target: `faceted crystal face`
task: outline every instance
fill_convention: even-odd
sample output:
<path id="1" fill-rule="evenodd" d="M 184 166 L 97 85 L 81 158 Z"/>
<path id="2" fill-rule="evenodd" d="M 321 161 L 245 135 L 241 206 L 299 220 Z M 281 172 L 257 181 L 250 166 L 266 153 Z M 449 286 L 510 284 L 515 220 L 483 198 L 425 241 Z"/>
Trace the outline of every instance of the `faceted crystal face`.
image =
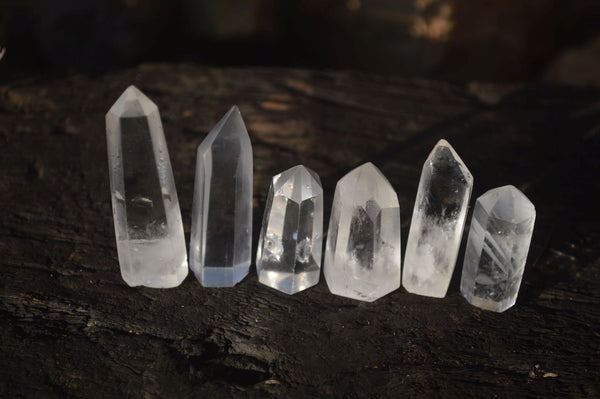
<path id="1" fill-rule="evenodd" d="M 252 200 L 253 164 L 251 143 L 244 123 L 238 108 L 234 105 L 216 125 L 198 148 L 194 194 L 190 249 L 190 266 L 204 287 L 226 287 L 233 286 L 244 278 L 248 272 L 251 260 L 252 230 Z"/>
<path id="2" fill-rule="evenodd" d="M 322 249 L 323 192 L 319 177 L 311 170 L 303 166 L 297 166 L 273 177 L 267 200 L 258 247 L 256 262 L 259 282 L 288 294 L 293 294 L 317 284 L 319 280 Z"/>
<path id="3" fill-rule="evenodd" d="M 408 292 L 440 298 L 445 296 L 453 273 L 460 245 L 473 184 L 473 178 L 466 166 L 447 141 L 441 139 L 434 148 L 424 164 L 415 203 L 404 261 L 402 284 Z"/>
<path id="4" fill-rule="evenodd" d="M 188 268 L 182 220 L 169 157 L 159 113 L 157 106 L 135 87 L 131 85 L 121 96 L 106 115 L 107 142 L 113 211 L 119 261 L 123 278 L 128 285 L 133 286 L 141 285 L 158 288 L 167 288 L 179 285 L 187 276 Z"/>
<path id="5" fill-rule="evenodd" d="M 330 220 L 324 263 L 324 275 L 330 291 L 335 294 L 359 300 L 371 302 L 399 288 L 400 284 L 401 255 L 400 232 L 400 211 L 397 196 L 389 182 L 373 164 L 367 163 L 350 172 L 337 183 Z"/>
<path id="6" fill-rule="evenodd" d="M 470 303 L 483 309 L 502 312 L 515 304 L 525 265 L 533 230 L 536 213 L 534 206 L 525 195 L 513 186 L 505 186 L 488 191 L 477 199 L 469 233 L 461 281 L 461 292 Z"/>

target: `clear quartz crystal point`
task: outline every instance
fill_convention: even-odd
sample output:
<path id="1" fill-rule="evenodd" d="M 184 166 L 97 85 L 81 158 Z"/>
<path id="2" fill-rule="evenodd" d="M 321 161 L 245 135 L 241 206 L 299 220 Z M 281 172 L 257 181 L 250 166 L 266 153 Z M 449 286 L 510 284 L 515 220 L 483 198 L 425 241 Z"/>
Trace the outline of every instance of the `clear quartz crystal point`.
<path id="1" fill-rule="evenodd" d="M 259 282 L 288 294 L 293 294 L 317 284 L 319 280 L 322 250 L 323 192 L 319 177 L 315 172 L 303 166 L 296 166 L 273 177 L 266 204 L 261 233 L 259 239 L 256 262 Z"/>
<path id="2" fill-rule="evenodd" d="M 523 193 L 513 186 L 509 185 L 490 190 L 477 199 L 475 206 L 468 238 L 461 280 L 461 292 L 468 302 L 483 309 L 502 312 L 514 305 L 516 300 L 521 281 L 532 236 L 536 214 L 535 207 Z"/>
<path id="3" fill-rule="evenodd" d="M 157 106 L 134 86 L 129 86 L 106 114 L 107 143 L 113 212 L 118 254 L 122 277 L 129 286 L 142 285 L 157 288 L 167 288 L 179 285 L 188 274 L 188 266 L 184 235 L 179 204 L 166 143 L 159 113 Z"/>
<path id="4" fill-rule="evenodd" d="M 461 159 L 446 140 L 440 140 L 429 155 L 423 167 L 413 213 L 404 260 L 402 284 L 409 293 L 441 298 L 445 296 L 453 273 L 460 245 L 473 184 L 473 177 Z"/>
<path id="5" fill-rule="evenodd" d="M 253 156 L 249 136 L 239 110 L 234 105 L 211 131 L 198 148 L 194 193 L 190 248 L 190 266 L 201 284 L 206 287 L 231 287 L 243 279 L 248 272 L 251 261 L 252 223 Z"/>
<path id="6" fill-rule="evenodd" d="M 396 193 L 384 175 L 371 163 L 366 163 L 350 172 L 338 181 L 335 192 L 329 226 L 324 262 L 324 275 L 330 291 L 334 294 L 359 300 L 371 302 L 399 288 L 401 275 L 400 209 Z"/>

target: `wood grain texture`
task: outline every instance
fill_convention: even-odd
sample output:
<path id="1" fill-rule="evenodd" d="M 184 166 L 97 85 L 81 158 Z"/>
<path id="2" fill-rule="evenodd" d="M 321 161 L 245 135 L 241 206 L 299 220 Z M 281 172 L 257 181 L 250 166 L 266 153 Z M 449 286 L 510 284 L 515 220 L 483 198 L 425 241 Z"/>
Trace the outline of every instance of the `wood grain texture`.
<path id="1" fill-rule="evenodd" d="M 426 81 L 402 80 L 363 74 L 280 69 L 210 69 L 180 65 L 148 65 L 95 77 L 78 76 L 47 81 L 33 79 L 0 86 L 1 191 L 0 354 L 0 394 L 5 397 L 277 397 L 300 398 L 490 397 L 600 397 L 600 224 L 597 207 L 600 136 L 600 91 L 562 87 L 454 86 Z M 291 297 L 258 284 L 255 271 L 233 289 L 203 289 L 191 274 L 180 287 L 166 290 L 128 287 L 120 278 L 112 223 L 105 143 L 104 115 L 123 90 L 133 82 L 160 107 L 188 238 L 189 233 L 196 147 L 231 105 L 238 104 L 253 141 L 255 169 L 254 233 L 255 248 L 270 176 L 301 162 L 321 175 L 324 187 L 327 222 L 336 181 L 353 167 L 370 160 L 380 167 L 399 194 L 404 239 L 407 234 L 422 163 L 437 140 L 446 137 L 467 164 L 475 178 L 474 199 L 491 188 L 511 183 L 523 190 L 536 206 L 538 216 L 526 272 L 516 306 L 501 315 L 471 307 L 457 291 L 462 262 L 461 254 L 447 297 L 442 300 L 412 295 L 401 289 L 369 305 L 329 294 L 325 282 Z"/>

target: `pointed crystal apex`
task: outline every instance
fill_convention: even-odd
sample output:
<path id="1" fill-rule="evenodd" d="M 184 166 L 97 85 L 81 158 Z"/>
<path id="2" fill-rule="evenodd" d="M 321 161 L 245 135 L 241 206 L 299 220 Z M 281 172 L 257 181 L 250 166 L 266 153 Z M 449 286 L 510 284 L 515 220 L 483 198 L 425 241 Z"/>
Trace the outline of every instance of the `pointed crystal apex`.
<path id="1" fill-rule="evenodd" d="M 120 97 L 106 115 L 106 130 L 113 212 L 119 262 L 123 279 L 131 286 L 141 285 L 158 288 L 167 288 L 179 285 L 187 275 L 188 269 L 184 236 L 180 210 L 167 148 L 159 113 L 156 105 L 134 87 L 130 86 Z"/>
<path id="2" fill-rule="evenodd" d="M 435 153 L 436 150 L 440 148 L 447 148 L 452 151 L 453 156 L 456 158 L 458 158 L 458 156 L 455 151 L 454 149 L 446 139 L 440 139 L 436 144 L 434 147 L 433 151 L 432 149 L 432 154 Z M 431 153 L 430 156 L 431 158 Z"/>
<path id="3" fill-rule="evenodd" d="M 462 178 L 468 183 L 472 184 L 473 178 L 469 170 L 466 165 L 447 140 L 441 139 L 437 143 L 425 162 L 424 167 L 432 167 L 435 162 L 440 166 L 447 166 L 456 170 L 452 173 L 457 176 L 455 177 Z"/>
<path id="4" fill-rule="evenodd" d="M 217 123 L 202 142 L 198 149 L 199 154 L 207 152 L 209 147 L 211 147 L 218 137 L 220 137 L 221 142 L 228 140 L 242 140 L 249 145 L 249 136 L 241 114 L 237 106 L 233 105 L 228 111 Z"/>
<path id="5" fill-rule="evenodd" d="M 344 176 L 337 184 L 336 189 L 340 189 L 340 195 L 358 205 L 363 204 L 373 198 L 377 198 L 378 202 L 381 207 L 391 207 L 398 206 L 397 197 L 395 192 L 388 180 L 376 166 L 370 162 L 367 162 L 354 169 Z"/>
<path id="6" fill-rule="evenodd" d="M 535 207 L 531 202 L 522 192 L 512 185 L 505 186 L 490 190 L 483 195 L 478 200 L 488 214 L 499 219 L 511 221 L 513 223 L 519 223 L 531 217 L 531 214 L 535 214 Z"/>
<path id="7" fill-rule="evenodd" d="M 526 196 L 513 186 L 504 186 L 489 191 L 477 199 L 469 232 L 461 280 L 461 292 L 468 302 L 483 309 L 502 312 L 515 304 L 525 266 L 533 231 L 536 214 L 535 208 Z"/>
<path id="8" fill-rule="evenodd" d="M 328 233 L 324 265 L 324 275 L 330 291 L 334 294 L 360 300 L 371 302 L 397 289 L 400 285 L 401 248 L 400 243 L 400 209 L 396 193 L 386 178 L 373 164 L 367 163 L 350 172 L 339 181 L 336 187 Z"/>
<path id="9" fill-rule="evenodd" d="M 464 163 L 447 141 L 442 139 L 436 145 L 428 157 L 423 167 L 413 213 L 404 260 L 402 284 L 408 292 L 416 294 L 441 298 L 445 296 L 453 273 L 460 245 L 473 184 L 473 178 Z"/>
<path id="10" fill-rule="evenodd" d="M 131 84 L 123 93 L 108 112 L 119 118 L 136 117 L 148 116 L 152 113 L 158 110 L 157 106 L 146 96 L 138 89 Z"/>
<path id="11" fill-rule="evenodd" d="M 259 240 L 256 262 L 259 282 L 283 292 L 293 294 L 317 284 L 319 280 L 322 248 L 323 192 L 318 175 L 304 166 L 297 166 L 273 177 L 265 209 L 262 228 Z"/>
<path id="12" fill-rule="evenodd" d="M 243 279 L 248 272 L 251 260 L 252 220 L 252 184 L 253 170 L 252 149 L 249 137 L 239 109 L 234 105 L 221 119 L 198 147 L 190 248 L 190 266 L 204 287 L 214 287 L 233 286 Z"/>
<path id="13" fill-rule="evenodd" d="M 282 194 L 288 199 L 298 203 L 298 204 L 305 200 L 313 197 L 317 195 L 322 195 L 321 183 L 319 177 L 311 170 L 302 165 L 298 165 L 274 177 L 272 181 L 274 192 Z"/>

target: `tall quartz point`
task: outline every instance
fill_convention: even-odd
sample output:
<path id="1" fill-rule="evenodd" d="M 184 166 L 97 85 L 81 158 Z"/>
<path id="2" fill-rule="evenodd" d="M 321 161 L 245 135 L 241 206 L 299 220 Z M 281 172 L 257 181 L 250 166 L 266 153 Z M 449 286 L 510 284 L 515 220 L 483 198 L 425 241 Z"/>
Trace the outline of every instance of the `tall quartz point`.
<path id="1" fill-rule="evenodd" d="M 167 288 L 179 285 L 188 274 L 188 267 L 184 235 L 179 204 L 166 143 L 159 113 L 157 106 L 134 86 L 129 86 L 108 112 L 106 116 L 107 143 L 113 212 L 118 254 L 122 277 L 129 286 L 142 285 L 157 288 Z"/>
<path id="2" fill-rule="evenodd" d="M 324 261 L 324 275 L 330 291 L 334 294 L 359 300 L 371 302 L 395 290 L 400 287 L 401 271 L 400 210 L 396 193 L 384 175 L 372 163 L 366 163 L 346 174 L 337 184 L 333 202 Z"/>
<path id="3" fill-rule="evenodd" d="M 460 245 L 473 184 L 473 177 L 463 162 L 446 140 L 440 140 L 429 155 L 423 167 L 413 213 L 404 260 L 402 284 L 409 293 L 441 298 L 445 296 L 453 273 Z"/>
<path id="4" fill-rule="evenodd" d="M 273 177 L 266 204 L 262 228 L 259 240 L 256 262 L 259 282 L 288 294 L 293 294 L 317 284 L 319 280 L 322 250 L 323 206 L 323 192 L 319 177 L 315 172 L 303 166 L 297 166 Z"/>
<path id="5" fill-rule="evenodd" d="M 190 245 L 190 267 L 204 287 L 231 287 L 243 279 L 248 272 L 251 261 L 253 164 L 252 150 L 249 136 L 239 110 L 235 105 L 222 118 L 198 147 Z"/>
<path id="6" fill-rule="evenodd" d="M 502 312 L 515 304 L 523 273 L 533 231 L 536 214 L 535 207 L 523 193 L 513 186 L 509 185 L 490 190 L 477 199 L 469 233 L 461 281 L 461 292 L 468 302 L 483 309 Z"/>

